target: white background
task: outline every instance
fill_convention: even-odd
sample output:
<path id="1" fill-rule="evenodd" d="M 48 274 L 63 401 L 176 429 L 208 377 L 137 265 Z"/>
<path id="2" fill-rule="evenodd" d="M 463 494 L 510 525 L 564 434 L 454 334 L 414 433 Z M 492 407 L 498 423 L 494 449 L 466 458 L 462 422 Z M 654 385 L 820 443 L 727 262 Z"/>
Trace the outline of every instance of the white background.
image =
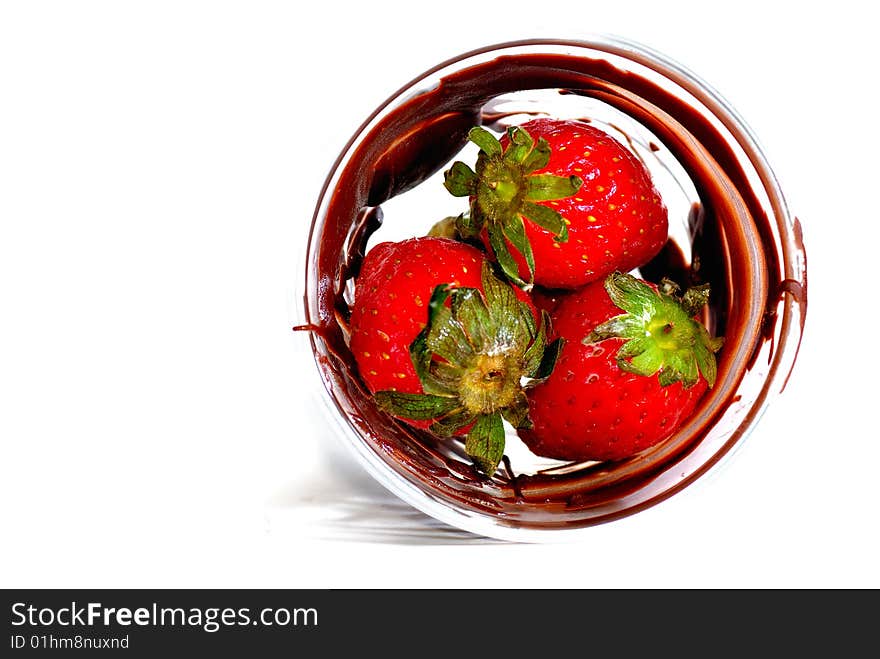
<path id="1" fill-rule="evenodd" d="M 444 2 L 442 15 L 432 4 L 371 2 L 347 9 L 335 2 L 4 2 L 0 9 L 0 583 L 4 587 L 641 587 L 878 587 L 878 464 L 875 252 L 878 233 L 877 105 L 872 95 L 880 53 L 866 3 L 785 3 L 579 2 L 502 3 Z M 603 32 L 645 43 L 683 63 L 725 95 L 756 132 L 804 229 L 809 260 L 810 305 L 801 356 L 789 387 L 724 467 L 658 507 L 594 529 L 577 545 L 519 545 L 485 541 L 437 524 L 388 495 L 334 444 L 330 425 L 316 410 L 305 343 L 290 331 L 297 303 L 295 259 L 324 178 L 339 151 L 363 119 L 397 88 L 436 63 L 475 47 L 516 38 L 581 36 Z"/>

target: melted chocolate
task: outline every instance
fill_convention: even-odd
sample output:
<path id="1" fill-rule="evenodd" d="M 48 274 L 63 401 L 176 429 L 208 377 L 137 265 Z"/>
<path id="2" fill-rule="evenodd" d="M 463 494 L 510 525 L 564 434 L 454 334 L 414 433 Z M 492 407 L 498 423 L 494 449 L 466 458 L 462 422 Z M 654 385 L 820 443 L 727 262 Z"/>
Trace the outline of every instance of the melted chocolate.
<path id="1" fill-rule="evenodd" d="M 770 194 L 771 217 L 727 140 L 706 116 L 663 86 L 612 65 L 607 59 L 557 53 L 501 53 L 496 57 L 450 73 L 438 85 L 413 95 L 386 112 L 353 149 L 331 191 L 329 177 L 323 194 L 330 194 L 325 213 L 317 210 L 310 238 L 310 257 L 314 275 L 308 283 L 314 299 L 306 306 L 316 359 L 330 395 L 362 439 L 393 470 L 435 497 L 480 514 L 500 515 L 511 526 L 555 528 L 584 526 L 630 514 L 665 498 L 705 472 L 733 446 L 769 393 L 765 387 L 756 395 L 752 410 L 721 445 L 701 449 L 701 442 L 733 401 L 740 401 L 738 389 L 762 348 L 770 342 L 771 373 L 775 367 L 773 342 L 780 305 L 798 304 L 803 322 L 806 305 L 806 283 L 786 276 L 776 235 L 784 213 L 784 202 Z M 493 110 L 491 101 L 502 94 L 531 89 L 555 89 L 600 100 L 645 125 L 685 168 L 702 200 L 691 212 L 693 262 L 689 266 L 679 247 L 671 243 L 644 270 L 650 274 L 671 276 L 682 285 L 710 282 L 714 295 L 707 320 L 713 332 L 725 335 L 717 382 L 690 419 L 670 439 L 629 460 L 545 471 L 534 475 L 517 475 L 509 459 L 492 479 L 475 471 L 458 441 L 440 440 L 389 418 L 376 407 L 358 378 L 345 338 L 346 284 L 357 272 L 369 237 L 381 224 L 380 204 L 438 172 L 464 145 L 472 125 L 499 121 L 506 115 Z M 634 52 L 603 48 L 665 74 L 712 110 L 716 101 L 678 73 Z M 712 451 L 674 482 L 652 483 L 699 451 Z M 773 177 L 747 142 L 740 144 L 764 185 Z M 799 222 L 795 249 L 804 252 Z M 586 44 L 553 42 L 578 48 Z M 651 151 L 662 148 L 652 141 Z"/>

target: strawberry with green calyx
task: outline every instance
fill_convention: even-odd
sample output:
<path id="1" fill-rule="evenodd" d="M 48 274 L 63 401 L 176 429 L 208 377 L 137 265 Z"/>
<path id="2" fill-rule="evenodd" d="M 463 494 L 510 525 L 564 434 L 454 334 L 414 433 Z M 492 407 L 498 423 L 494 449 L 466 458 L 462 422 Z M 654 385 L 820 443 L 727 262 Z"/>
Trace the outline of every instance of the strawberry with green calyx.
<path id="1" fill-rule="evenodd" d="M 680 380 L 686 388 L 695 385 L 702 375 L 710 389 L 714 385 L 716 374 L 716 360 L 714 355 L 721 347 L 724 339 L 711 337 L 707 329 L 694 318 L 709 300 L 709 284 L 691 288 L 679 297 L 680 288 L 673 282 L 664 278 L 657 290 L 629 274 L 614 273 L 606 279 L 604 286 L 612 302 L 626 313 L 614 317 L 594 328 L 584 343 L 593 343 L 610 338 L 627 339 L 617 353 L 617 364 L 622 370 L 644 376 L 657 374 L 659 383 L 664 387 Z"/>
<path id="2" fill-rule="evenodd" d="M 465 451 L 486 474 L 493 474 L 504 452 L 503 418 L 516 428 L 526 428 L 530 424 L 525 389 L 542 382 L 551 372 L 561 342 L 546 345 L 548 315 L 542 314 L 536 323 L 533 306 L 519 299 L 510 285 L 497 279 L 486 261 L 482 269 L 482 289 L 438 285 L 430 299 L 428 323 L 410 346 L 410 354 L 424 391 L 420 394 L 385 391 L 375 393 L 376 400 L 383 409 L 400 418 L 422 421 L 431 420 L 429 430 L 442 437 L 452 436 L 467 428 Z"/>
<path id="3" fill-rule="evenodd" d="M 458 160 L 445 174 L 445 186 L 452 195 L 471 198 L 470 213 L 461 215 L 456 226 L 459 235 L 465 239 L 477 237 L 485 230 L 487 241 L 506 276 L 519 284 L 531 283 L 536 266 L 525 226 L 526 219 L 551 232 L 556 242 L 568 241 L 567 225 L 561 214 L 549 207 L 535 202 L 561 199 L 575 194 L 584 182 L 577 175 L 559 176 L 537 172 L 547 166 L 552 150 L 546 139 L 540 137 L 536 142 L 525 129 L 514 126 L 507 130 L 507 148 L 490 132 L 481 127 L 472 128 L 467 137 L 480 148 L 475 171 Z M 528 282 L 521 278 L 518 265 L 509 249 L 508 243 L 524 258 L 528 268 Z"/>
<path id="4" fill-rule="evenodd" d="M 716 355 L 723 341 L 713 337 L 695 317 L 709 298 L 708 286 L 695 287 L 681 295 L 677 286 L 666 280 L 658 287 L 627 274 L 613 273 L 603 282 L 592 283 L 564 297 L 551 314 L 554 329 L 566 342 L 551 376 L 541 385 L 528 392 L 532 427 L 518 432 L 523 441 L 536 455 L 570 461 L 627 459 L 669 437 L 693 411 L 699 399 L 714 385 L 717 374 Z"/>
<path id="5" fill-rule="evenodd" d="M 549 315 L 537 311 L 525 292 L 496 277 L 486 256 L 474 247 L 447 238 L 425 237 L 377 245 L 367 254 L 356 283 L 350 326 L 352 352 L 362 377 L 381 408 L 397 418 L 442 437 L 466 434 L 465 449 L 482 472 L 493 474 L 504 453 L 504 419 L 518 429 L 529 426 L 526 390 L 549 376 L 561 343 L 547 343 Z"/>
<path id="6" fill-rule="evenodd" d="M 668 239 L 668 212 L 645 164 L 633 152 L 608 133 L 583 121 L 537 118 L 510 129 L 498 140 L 482 128 L 472 130 L 471 139 L 481 148 L 474 171 L 458 161 L 446 172 L 446 189 L 455 196 L 469 196 L 470 211 L 460 217 L 456 227 L 464 239 L 479 238 L 494 256 L 509 279 L 520 284 L 533 282 L 548 288 L 573 290 L 616 271 L 625 272 L 644 265 L 656 256 Z"/>

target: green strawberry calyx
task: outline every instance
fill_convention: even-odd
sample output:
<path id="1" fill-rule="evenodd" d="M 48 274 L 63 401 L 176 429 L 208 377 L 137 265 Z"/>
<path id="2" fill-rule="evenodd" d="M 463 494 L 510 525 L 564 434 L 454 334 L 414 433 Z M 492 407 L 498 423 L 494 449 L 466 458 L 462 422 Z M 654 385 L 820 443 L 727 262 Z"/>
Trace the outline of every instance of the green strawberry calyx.
<path id="1" fill-rule="evenodd" d="M 723 345 L 723 338 L 711 336 L 706 327 L 694 318 L 709 299 L 709 284 L 692 287 L 681 295 L 679 286 L 665 278 L 656 289 L 629 274 L 614 272 L 605 279 L 604 286 L 613 303 L 625 312 L 608 320 L 593 329 L 583 342 L 587 344 L 613 337 L 627 339 L 617 352 L 617 364 L 622 370 L 644 376 L 657 374 L 661 385 L 666 386 L 681 381 L 686 388 L 696 384 L 702 374 L 711 389 L 714 385 L 717 374 L 716 353 Z"/>
<path id="2" fill-rule="evenodd" d="M 484 262 L 481 277 L 482 289 L 441 285 L 435 287 L 429 304 L 428 323 L 410 345 L 409 351 L 424 393 L 380 391 L 374 395 L 380 407 L 398 418 L 431 422 L 428 430 L 441 437 L 450 437 L 468 427 L 464 449 L 480 470 L 489 475 L 494 473 L 503 456 L 505 441 L 504 420 L 519 429 L 531 427 L 525 390 L 546 380 L 552 371 L 562 345 L 561 339 L 548 343 L 549 315 L 544 311 L 536 322 L 531 306 L 517 297 L 512 286 L 496 277 L 488 262 Z"/>
<path id="3" fill-rule="evenodd" d="M 557 242 L 568 242 L 568 232 L 565 218 L 551 208 L 536 202 L 562 199 L 574 195 L 581 187 L 583 180 L 576 176 L 559 176 L 537 172 L 547 166 L 551 152 L 550 143 L 542 137 L 535 141 L 524 128 L 516 126 L 507 128 L 509 143 L 506 149 L 489 130 L 476 126 L 469 131 L 468 138 L 480 148 L 475 169 L 458 160 L 444 173 L 446 189 L 456 197 L 470 197 L 470 213 L 459 215 L 456 227 L 458 233 L 465 239 L 476 237 L 485 229 L 491 249 L 506 277 L 521 286 L 533 283 L 535 266 L 531 245 L 526 235 L 524 221 L 528 220 L 551 232 Z M 529 282 L 523 280 L 510 250 L 510 246 L 520 253 L 529 268 Z"/>

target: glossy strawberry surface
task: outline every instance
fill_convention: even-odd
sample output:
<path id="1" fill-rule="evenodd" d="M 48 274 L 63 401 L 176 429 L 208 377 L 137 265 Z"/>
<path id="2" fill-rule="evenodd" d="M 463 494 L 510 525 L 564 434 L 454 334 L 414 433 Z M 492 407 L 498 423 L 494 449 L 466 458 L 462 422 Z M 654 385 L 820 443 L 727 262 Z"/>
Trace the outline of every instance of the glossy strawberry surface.
<path id="1" fill-rule="evenodd" d="M 540 202 L 561 214 L 567 223 L 568 241 L 556 242 L 552 233 L 531 222 L 525 222 L 525 230 L 534 254 L 535 282 L 551 288 L 576 288 L 593 281 L 600 280 L 615 270 L 628 271 L 645 263 L 656 255 L 667 240 L 668 226 L 667 210 L 646 167 L 630 150 L 609 134 L 584 122 L 538 118 L 521 125 L 536 139 L 544 137 L 551 146 L 550 161 L 540 172 L 561 176 L 577 175 L 584 182 L 576 194 L 562 199 Z M 522 275 L 526 272 L 525 261 L 515 252 Z M 508 141 L 502 137 L 502 146 Z"/>
<path id="2" fill-rule="evenodd" d="M 434 289 L 439 283 L 478 288 L 481 283 L 481 265 L 487 258 L 481 251 L 467 244 L 444 238 L 425 237 L 377 244 L 367 252 L 355 285 L 355 301 L 352 308 L 350 322 L 351 335 L 350 346 L 362 378 L 372 392 L 387 390 L 421 394 L 422 386 L 410 357 L 409 346 L 428 321 L 428 306 Z"/>
<path id="3" fill-rule="evenodd" d="M 681 380 L 663 386 L 659 374 L 645 375 L 622 369 L 619 352 L 627 339 L 613 337 L 590 341 L 591 334 L 598 327 L 623 313 L 611 299 L 602 282 L 596 282 L 562 298 L 553 308 L 552 323 L 555 331 L 565 342 L 553 372 L 546 382 L 528 392 L 533 428 L 519 430 L 520 437 L 535 454 L 567 461 L 618 460 L 632 456 L 669 437 L 692 412 L 709 385 L 701 371 L 689 387 Z M 715 370 L 707 369 L 713 379 Z"/>

